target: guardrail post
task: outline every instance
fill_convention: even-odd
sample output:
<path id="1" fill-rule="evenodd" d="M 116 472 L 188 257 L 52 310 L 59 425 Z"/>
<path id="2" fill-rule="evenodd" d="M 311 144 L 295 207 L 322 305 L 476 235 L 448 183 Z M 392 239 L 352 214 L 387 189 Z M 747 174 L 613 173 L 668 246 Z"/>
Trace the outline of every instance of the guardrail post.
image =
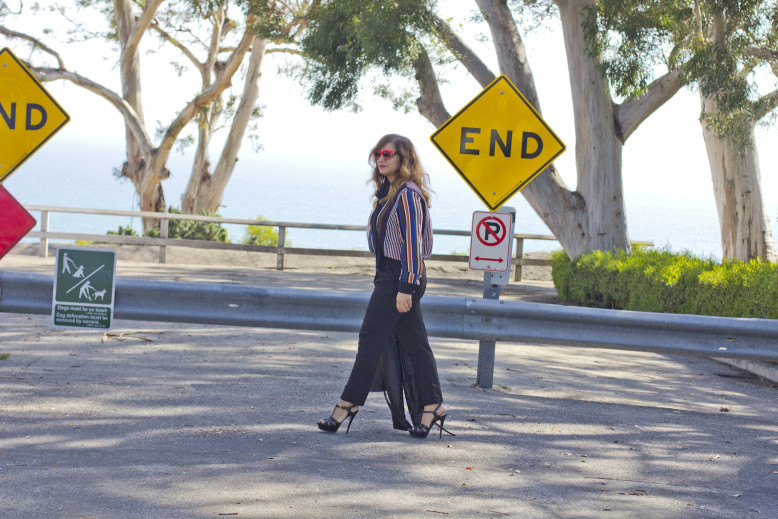
<path id="1" fill-rule="evenodd" d="M 48 232 L 49 224 L 49 220 L 50 214 L 48 210 L 42 210 L 41 213 L 40 230 L 43 235 L 40 240 L 40 249 L 39 253 L 40 257 L 48 258 L 48 238 L 46 238 L 44 234 Z"/>
<path id="2" fill-rule="evenodd" d="M 279 226 L 278 238 L 277 249 L 277 270 L 284 270 L 284 254 L 285 236 L 286 226 Z"/>
<path id="3" fill-rule="evenodd" d="M 479 343 L 479 349 L 476 386 L 483 388 L 488 389 L 493 387 L 493 380 L 495 357 L 496 341 L 481 340 Z M 492 284 L 492 272 L 484 272 L 484 280 L 483 299 L 499 299 L 500 291 L 500 286 Z M 484 319 L 490 320 L 490 317 L 484 317 Z"/>
<path id="4" fill-rule="evenodd" d="M 521 263 L 523 256 L 523 245 L 524 239 L 516 237 L 516 254 L 515 275 L 514 280 L 518 282 L 522 280 L 522 263 Z"/>
<path id="5" fill-rule="evenodd" d="M 169 225 L 169 220 L 163 217 L 160 221 L 160 237 L 164 239 L 168 239 Z M 161 245 L 159 251 L 159 264 L 166 264 L 166 259 L 167 245 Z"/>

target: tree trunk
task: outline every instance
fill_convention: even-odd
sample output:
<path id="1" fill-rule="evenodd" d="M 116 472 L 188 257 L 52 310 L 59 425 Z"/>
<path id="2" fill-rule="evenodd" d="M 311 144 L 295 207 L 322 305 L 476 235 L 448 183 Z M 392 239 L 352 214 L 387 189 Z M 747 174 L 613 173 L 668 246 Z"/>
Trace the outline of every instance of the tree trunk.
<path id="1" fill-rule="evenodd" d="M 578 191 L 570 191 L 552 164 L 522 190 L 522 194 L 560 242 L 571 257 L 593 250 L 630 249 L 625 217 L 621 179 L 622 142 L 614 127 L 615 108 L 608 94 L 608 88 L 598 69 L 598 62 L 587 55 L 580 13 L 583 1 L 560 1 L 558 3 L 562 21 L 576 121 L 576 154 Z M 489 24 L 501 71 L 511 79 L 531 104 L 541 113 L 537 91 L 521 38 L 507 5 L 502 0 L 475 0 Z"/>
<path id="2" fill-rule="evenodd" d="M 125 101 L 134 109 L 141 124 L 145 124 L 141 94 L 140 63 L 137 44 L 139 37 L 135 31 L 142 30 L 137 26 L 133 8 L 134 4 L 127 0 L 114 0 L 114 9 L 121 50 L 120 67 L 122 94 Z M 129 125 L 126 124 L 125 133 L 127 160 L 122 167 L 122 175 L 131 180 L 139 197 L 140 210 L 155 212 L 165 210 L 165 201 L 160 177 L 147 169 L 150 157 L 145 157 L 139 144 Z M 152 227 L 156 222 L 151 219 L 143 219 L 144 230 Z M 147 3 L 146 9 L 154 11 L 162 2 Z"/>
<path id="3" fill-rule="evenodd" d="M 609 93 L 609 87 L 599 68 L 600 60 L 591 58 L 586 51 L 586 43 L 581 20 L 581 8 L 587 4 L 594 4 L 594 0 L 566 0 L 557 2 L 561 15 L 575 119 L 576 141 L 577 190 L 585 201 L 588 227 L 585 250 L 631 250 L 628 234 L 623 195 L 622 174 L 622 160 L 623 142 L 614 123 L 614 105 Z"/>
<path id="4" fill-rule="evenodd" d="M 728 140 L 717 137 L 713 131 L 703 119 L 701 123 L 708 156 L 721 232 L 722 258 L 728 260 L 736 259 L 745 262 L 755 258 L 775 262 L 778 258 L 771 230 L 769 217 L 765 208 L 762 192 L 758 154 L 756 148 L 745 151 L 735 148 Z M 716 101 L 701 95 L 702 113 L 716 113 L 718 109 Z"/>
<path id="5" fill-rule="evenodd" d="M 229 134 L 213 174 L 201 177 L 207 181 L 200 183 L 196 198 L 196 205 L 198 212 L 206 212 L 215 213 L 221 204 L 224 192 L 233 172 L 238 159 L 239 151 L 259 95 L 259 83 L 261 76 L 261 68 L 266 48 L 267 40 L 255 39 L 249 59 L 249 64 L 244 83 L 244 89 L 231 126 Z"/>
<path id="6" fill-rule="evenodd" d="M 198 127 L 198 133 L 197 146 L 188 184 L 181 198 L 181 211 L 186 214 L 196 214 L 204 212 L 197 204 L 197 197 L 200 186 L 210 181 L 210 164 L 209 149 L 212 137 L 221 115 L 223 92 L 214 103 L 200 108 L 200 112 L 197 117 Z M 216 73 L 217 59 L 223 36 L 223 29 L 226 13 L 223 7 L 213 12 L 211 17 L 212 29 L 208 55 L 205 63 L 195 62 L 201 73 L 201 90 L 205 90 L 212 82 Z"/>

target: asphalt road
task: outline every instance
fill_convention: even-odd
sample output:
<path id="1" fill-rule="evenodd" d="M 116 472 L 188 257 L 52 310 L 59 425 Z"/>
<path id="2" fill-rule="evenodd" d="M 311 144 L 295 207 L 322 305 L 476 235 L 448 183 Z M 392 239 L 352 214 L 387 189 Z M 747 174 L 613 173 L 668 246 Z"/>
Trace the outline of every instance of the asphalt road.
<path id="1" fill-rule="evenodd" d="M 110 518 L 329 517 L 708 518 L 778 518 L 778 388 L 775 383 L 708 359 L 617 351 L 497 343 L 494 389 L 474 388 L 478 345 L 470 341 L 433 340 L 449 415 L 446 425 L 455 435 L 417 440 L 391 428 L 391 417 L 381 394 L 372 394 L 347 435 L 320 433 L 314 422 L 330 413 L 354 360 L 355 334 L 117 321 L 111 332 L 51 329 L 49 317 L 1 313 L 0 322 L 0 434 L 0 518 Z"/>
<path id="2" fill-rule="evenodd" d="M 450 417 L 447 424 L 457 436 L 416 440 L 393 428 L 381 394 L 372 394 L 347 435 L 319 433 L 314 421 L 328 414 L 347 376 L 356 338 L 351 334 L 120 322 L 111 333 L 51 330 L 47 317 L 4 314 L 0 328 L 0 350 L 8 356 L 0 364 L 0 517 L 114 518 L 301 517 L 337 515 L 347 517 L 523 517 L 532 518 L 667 517 L 775 517 L 778 506 L 778 387 L 757 377 L 709 360 L 624 352 L 498 344 L 494 390 L 474 388 L 477 345 L 466 341 L 433 340 Z"/>

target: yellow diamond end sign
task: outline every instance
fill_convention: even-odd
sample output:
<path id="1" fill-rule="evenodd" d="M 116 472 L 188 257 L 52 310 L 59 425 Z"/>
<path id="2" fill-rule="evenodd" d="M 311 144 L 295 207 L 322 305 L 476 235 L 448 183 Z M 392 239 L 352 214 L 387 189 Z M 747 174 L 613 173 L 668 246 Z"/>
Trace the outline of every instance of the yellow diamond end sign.
<path id="1" fill-rule="evenodd" d="M 500 75 L 469 103 L 431 135 L 431 141 L 477 194 L 490 210 L 496 210 L 540 173 L 566 149 L 565 145 L 506 76 Z"/>
<path id="2" fill-rule="evenodd" d="M 69 121 L 70 117 L 15 55 L 6 47 L 0 50 L 0 144 L 0 184 Z"/>

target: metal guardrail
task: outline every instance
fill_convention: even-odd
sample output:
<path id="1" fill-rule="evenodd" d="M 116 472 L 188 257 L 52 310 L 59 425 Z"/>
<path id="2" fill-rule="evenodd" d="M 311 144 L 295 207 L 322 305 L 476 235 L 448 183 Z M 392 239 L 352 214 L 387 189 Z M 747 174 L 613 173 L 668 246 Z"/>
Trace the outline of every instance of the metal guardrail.
<path id="1" fill-rule="evenodd" d="M 778 361 L 778 320 L 749 319 L 608 310 L 545 304 L 471 298 L 438 297 L 427 295 L 423 303 L 426 327 L 430 336 L 450 338 L 527 343 L 535 345 L 557 345 L 771 361 Z M 172 282 L 119 278 L 116 282 L 114 312 L 117 319 L 332 331 L 358 332 L 369 296 L 365 293 L 276 288 L 238 285 Z M 0 312 L 51 314 L 53 276 L 0 270 Z"/>
<path id="2" fill-rule="evenodd" d="M 27 237 L 40 239 L 40 257 L 48 257 L 50 239 L 79 240 L 121 244 L 159 246 L 159 263 L 166 263 L 168 246 L 223 250 L 235 250 L 272 253 L 276 254 L 276 269 L 284 270 L 285 255 L 290 254 L 356 257 L 372 257 L 372 253 L 364 251 L 329 249 L 298 248 L 285 246 L 286 230 L 290 228 L 366 232 L 366 226 L 248 220 L 209 216 L 168 213 L 59 207 L 30 205 L 25 207 L 29 211 L 40 211 L 40 231 L 28 232 Z M 176 239 L 168 239 L 168 225 L 170 220 L 184 220 L 228 224 L 262 226 L 278 228 L 278 242 L 281 246 L 268 246 Z M 160 238 L 119 235 L 102 235 L 49 231 L 51 213 L 62 213 L 107 216 L 127 216 L 135 218 L 155 219 L 160 221 Z M 514 233 L 514 239 L 516 240 L 515 255 L 511 262 L 514 267 L 514 281 L 522 281 L 522 266 L 550 266 L 552 261 L 545 259 L 523 258 L 524 244 L 525 240 L 558 241 L 553 235 L 546 235 Z M 469 260 L 468 255 L 440 254 L 432 254 L 431 260 L 465 262 Z M 433 235 L 470 237 L 470 231 L 435 229 Z M 633 241 L 632 244 L 653 245 L 653 242 Z"/>

